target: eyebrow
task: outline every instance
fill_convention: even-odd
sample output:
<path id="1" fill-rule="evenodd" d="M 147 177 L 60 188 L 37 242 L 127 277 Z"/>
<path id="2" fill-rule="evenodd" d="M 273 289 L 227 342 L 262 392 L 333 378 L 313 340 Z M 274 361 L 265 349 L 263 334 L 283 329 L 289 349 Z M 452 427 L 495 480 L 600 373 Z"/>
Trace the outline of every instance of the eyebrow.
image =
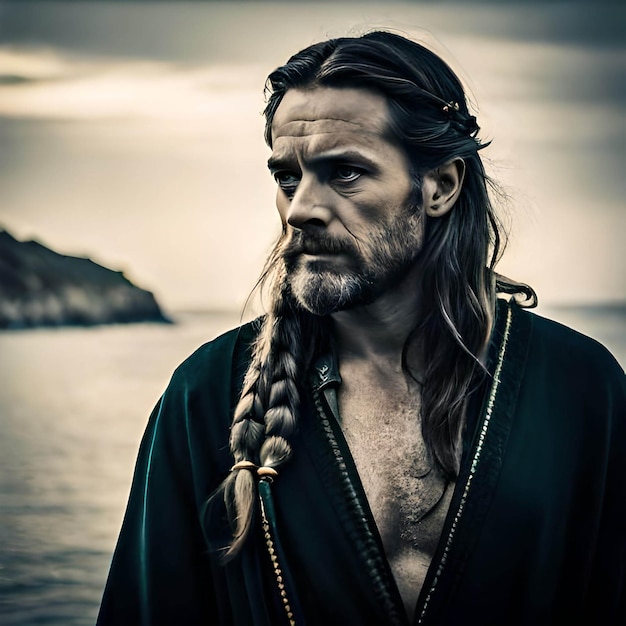
<path id="1" fill-rule="evenodd" d="M 273 173 L 279 170 L 284 168 L 288 160 L 282 157 L 271 156 L 267 162 L 267 166 L 271 173 Z"/>
<path id="2" fill-rule="evenodd" d="M 305 159 L 306 162 L 314 166 L 318 163 L 328 161 L 333 162 L 350 161 L 362 163 L 373 169 L 378 169 L 379 166 L 370 158 L 359 151 L 353 150 L 339 149 L 341 150 L 330 150 Z M 285 157 L 272 155 L 268 160 L 267 165 L 271 173 L 273 173 L 288 166 L 292 162 L 290 157 Z"/>

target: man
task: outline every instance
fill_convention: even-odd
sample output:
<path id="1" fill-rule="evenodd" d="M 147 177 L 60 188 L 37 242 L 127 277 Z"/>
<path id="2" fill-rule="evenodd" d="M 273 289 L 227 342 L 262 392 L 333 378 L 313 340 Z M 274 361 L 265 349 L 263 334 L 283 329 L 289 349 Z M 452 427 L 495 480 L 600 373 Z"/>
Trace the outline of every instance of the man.
<path id="1" fill-rule="evenodd" d="M 534 304 L 533 290 L 494 273 L 501 240 L 479 154 L 478 125 L 468 111 L 461 83 L 440 59 L 421 46 L 390 33 L 376 32 L 361 37 L 324 41 L 297 54 L 269 77 L 266 133 L 283 231 L 262 275 L 272 298 L 267 316 L 204 345 L 179 368 L 152 415 L 141 447 L 128 508 L 100 613 L 99 624 L 534 624 L 613 623 L 624 617 L 625 535 L 625 389 L 623 373 L 611 356 L 593 340 L 521 310 L 515 299 L 495 299 L 498 292 Z"/>

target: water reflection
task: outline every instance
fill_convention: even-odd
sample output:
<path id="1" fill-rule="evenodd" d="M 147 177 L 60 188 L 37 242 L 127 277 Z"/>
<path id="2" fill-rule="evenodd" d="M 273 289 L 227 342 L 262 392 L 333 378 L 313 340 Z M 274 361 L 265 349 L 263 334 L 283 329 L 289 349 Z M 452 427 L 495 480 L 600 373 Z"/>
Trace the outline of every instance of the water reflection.
<path id="1" fill-rule="evenodd" d="M 149 325 L 88 329 L 46 330 L 0 334 L 0 423 L 2 430 L 0 449 L 0 620 L 4 626 L 30 624 L 84 625 L 94 623 L 113 547 L 120 527 L 138 445 L 150 409 L 166 385 L 174 367 L 194 349 L 221 330 L 238 323 L 236 314 L 188 317 L 185 323 L 172 327 Z"/>

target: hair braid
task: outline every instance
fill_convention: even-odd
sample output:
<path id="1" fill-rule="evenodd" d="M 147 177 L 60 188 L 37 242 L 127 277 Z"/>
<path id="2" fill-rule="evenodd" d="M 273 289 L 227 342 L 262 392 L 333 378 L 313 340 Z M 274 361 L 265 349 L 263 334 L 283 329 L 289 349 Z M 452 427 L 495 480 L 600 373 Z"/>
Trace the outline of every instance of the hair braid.
<path id="1" fill-rule="evenodd" d="M 291 296 L 280 251 L 283 239 L 281 238 L 269 260 L 260 283 L 270 282 L 272 303 L 253 348 L 252 358 L 244 379 L 241 395 L 234 412 L 230 438 L 230 447 L 235 463 L 249 461 L 255 464 L 276 469 L 288 461 L 292 454 L 291 439 L 296 428 L 301 392 L 298 382 L 306 371 L 320 337 L 319 322 L 297 306 Z M 247 469 L 234 469 L 222 484 L 227 514 L 233 528 L 233 541 L 226 553 L 226 558 L 234 556 L 242 547 L 253 523 L 257 490 L 255 473 Z"/>

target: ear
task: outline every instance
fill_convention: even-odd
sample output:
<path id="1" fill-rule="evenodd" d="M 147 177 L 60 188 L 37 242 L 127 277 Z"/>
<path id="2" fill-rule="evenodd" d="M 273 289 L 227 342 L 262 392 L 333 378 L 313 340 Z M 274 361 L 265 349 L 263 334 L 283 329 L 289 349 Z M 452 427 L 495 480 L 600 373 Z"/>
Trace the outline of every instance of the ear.
<path id="1" fill-rule="evenodd" d="M 440 217 L 446 214 L 454 205 L 460 193 L 465 173 L 465 162 L 460 158 L 456 158 L 429 172 L 424 176 L 422 186 L 422 198 L 424 211 L 430 217 Z"/>

